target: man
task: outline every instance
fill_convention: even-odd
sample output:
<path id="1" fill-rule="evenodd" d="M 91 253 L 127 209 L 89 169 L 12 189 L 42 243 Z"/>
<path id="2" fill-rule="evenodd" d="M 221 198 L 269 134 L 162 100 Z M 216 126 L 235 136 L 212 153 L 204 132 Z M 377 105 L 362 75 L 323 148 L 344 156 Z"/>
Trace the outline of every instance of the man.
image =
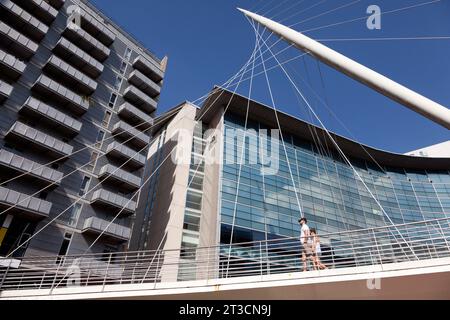
<path id="1" fill-rule="evenodd" d="M 303 217 L 297 221 L 301 224 L 301 228 L 300 238 L 301 246 L 301 250 L 303 265 L 303 271 L 307 271 L 307 258 L 311 259 L 310 240 L 310 230 L 307 224 L 307 219 Z"/>

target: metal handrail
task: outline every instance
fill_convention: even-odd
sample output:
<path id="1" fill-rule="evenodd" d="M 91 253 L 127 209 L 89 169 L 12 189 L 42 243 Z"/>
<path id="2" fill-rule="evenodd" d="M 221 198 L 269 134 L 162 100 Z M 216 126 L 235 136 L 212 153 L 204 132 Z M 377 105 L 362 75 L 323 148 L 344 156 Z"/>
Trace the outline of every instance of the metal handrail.
<path id="1" fill-rule="evenodd" d="M 300 271 L 302 267 L 300 256 L 299 237 L 284 238 L 227 245 L 222 244 L 208 247 L 138 251 L 102 254 L 93 254 L 58 256 L 33 256 L 21 258 L 19 268 L 11 267 L 12 260 L 0 258 L 0 262 L 4 260 L 0 269 L 0 290 L 50 289 L 50 294 L 57 288 L 67 286 L 72 275 L 68 271 L 74 268 L 79 271 L 79 281 L 81 286 L 100 286 L 102 292 L 107 284 L 154 284 L 155 289 L 157 283 L 190 280 L 203 280 L 228 277 L 259 276 Z M 330 268 L 343 268 L 385 264 L 406 261 L 414 261 L 446 257 L 450 257 L 450 217 L 391 226 L 387 226 L 331 233 L 320 235 L 322 251 L 321 261 Z M 403 240 L 397 238 L 400 233 Z"/>

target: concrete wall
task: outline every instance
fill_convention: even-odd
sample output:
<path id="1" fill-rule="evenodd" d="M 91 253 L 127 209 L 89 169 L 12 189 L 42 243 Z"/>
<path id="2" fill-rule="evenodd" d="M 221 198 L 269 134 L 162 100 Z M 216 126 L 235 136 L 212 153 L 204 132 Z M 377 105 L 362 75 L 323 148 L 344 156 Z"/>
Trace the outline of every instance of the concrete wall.
<path id="1" fill-rule="evenodd" d="M 202 211 L 200 229 L 200 247 L 213 246 L 219 243 L 218 232 L 219 207 L 220 203 L 220 175 L 222 167 L 223 149 L 223 112 L 219 112 L 209 124 L 209 131 L 211 135 L 207 137 L 207 145 L 205 155 L 205 178 L 203 186 L 203 190 L 206 190 L 203 195 Z"/>
<path id="2" fill-rule="evenodd" d="M 133 238 L 139 235 L 139 224 L 144 221 L 143 217 L 146 205 L 151 197 L 153 192 L 157 192 L 151 215 L 146 250 L 173 250 L 166 253 L 163 263 L 176 263 L 179 258 L 179 251 L 182 237 L 187 185 L 188 185 L 190 161 L 190 154 L 195 123 L 196 107 L 186 103 L 164 129 L 165 137 L 162 146 L 163 150 L 160 158 L 159 175 L 155 188 L 146 185 L 140 198 L 136 221 L 140 222 L 134 226 Z M 158 151 L 157 138 L 163 132 L 159 132 L 155 137 L 155 142 L 150 146 L 148 158 L 149 167 L 155 159 Z M 176 279 L 178 272 L 176 267 L 163 267 L 161 274 L 163 279 Z M 184 154 L 183 163 L 177 163 L 173 161 L 174 154 Z M 136 240 L 132 239 L 133 249 L 138 249 Z M 148 179 L 147 173 L 151 173 L 149 169 L 145 174 Z"/>

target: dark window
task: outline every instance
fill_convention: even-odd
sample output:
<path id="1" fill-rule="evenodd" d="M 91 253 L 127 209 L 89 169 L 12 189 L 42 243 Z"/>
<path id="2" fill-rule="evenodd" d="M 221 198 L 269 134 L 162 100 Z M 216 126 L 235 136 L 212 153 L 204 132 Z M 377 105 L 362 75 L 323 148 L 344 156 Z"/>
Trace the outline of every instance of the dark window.
<path id="1" fill-rule="evenodd" d="M 81 196 L 85 194 L 86 190 L 88 187 L 90 181 L 90 177 L 85 176 L 83 179 L 80 189 L 79 194 Z"/>
<path id="2" fill-rule="evenodd" d="M 126 62 L 122 62 L 120 69 L 120 73 L 123 74 L 125 73 L 127 65 Z"/>
<path id="3" fill-rule="evenodd" d="M 41 199 L 45 200 L 47 198 L 48 194 L 49 193 L 42 191 L 44 192 L 40 192 L 39 197 Z"/>
<path id="4" fill-rule="evenodd" d="M 101 260 L 105 262 L 109 262 L 114 263 L 116 262 L 118 258 L 117 253 L 118 249 L 116 247 L 110 246 L 105 246 L 105 248 L 103 251 L 103 252 Z"/>
<path id="5" fill-rule="evenodd" d="M 122 83 L 122 77 L 118 76 L 117 76 L 114 86 L 114 88 L 118 91 L 119 91 Z"/>
<path id="6" fill-rule="evenodd" d="M 66 255 L 67 253 L 71 238 L 72 238 L 72 234 L 68 233 L 67 232 L 64 236 L 64 238 L 59 251 L 59 255 Z"/>
<path id="7" fill-rule="evenodd" d="M 108 127 L 111 117 L 112 113 L 110 111 L 106 111 L 104 117 L 103 122 L 102 120 L 102 124 L 104 127 Z"/>
<path id="8" fill-rule="evenodd" d="M 132 51 L 130 48 L 126 48 L 125 54 L 124 57 L 127 61 L 130 61 L 131 57 Z"/>
<path id="9" fill-rule="evenodd" d="M 99 130 L 96 141 L 96 147 L 100 148 L 105 135 L 105 132 L 101 130 Z"/>
<path id="10" fill-rule="evenodd" d="M 112 92 L 110 99 L 109 104 L 108 104 L 110 108 L 114 107 L 117 100 L 117 94 L 113 93 Z"/>
<path id="11" fill-rule="evenodd" d="M 86 166 L 86 170 L 93 171 L 95 167 L 96 162 L 99 154 L 96 152 L 92 152 L 91 157 L 87 165 Z"/>
<path id="12" fill-rule="evenodd" d="M 62 259 L 61 257 L 66 255 L 67 254 L 71 239 L 72 239 L 72 234 L 70 233 L 65 233 L 64 238 L 59 250 L 58 257 L 56 261 L 58 263 L 60 263 Z"/>

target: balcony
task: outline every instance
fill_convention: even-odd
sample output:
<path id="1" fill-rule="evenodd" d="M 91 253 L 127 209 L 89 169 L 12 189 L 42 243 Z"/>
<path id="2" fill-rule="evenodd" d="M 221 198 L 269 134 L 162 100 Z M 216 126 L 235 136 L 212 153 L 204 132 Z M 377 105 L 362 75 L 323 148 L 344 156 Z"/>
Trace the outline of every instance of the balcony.
<path id="1" fill-rule="evenodd" d="M 78 70 L 54 55 L 52 55 L 45 65 L 44 70 L 49 74 L 56 78 L 61 80 L 65 85 L 71 87 L 75 91 L 85 95 L 90 95 L 96 90 L 97 86 L 97 82 Z"/>
<path id="2" fill-rule="evenodd" d="M 123 145 L 116 141 L 114 141 L 107 146 L 106 154 L 119 160 L 125 162 L 127 166 L 132 167 L 137 169 L 143 167 L 146 161 L 146 157 L 143 155 Z"/>
<path id="3" fill-rule="evenodd" d="M 83 227 L 82 234 L 90 234 L 94 236 L 99 236 L 101 233 L 103 237 L 107 238 L 112 241 L 123 242 L 129 240 L 131 236 L 131 229 L 127 227 L 122 226 L 115 223 L 111 223 L 108 221 L 95 217 L 91 217 L 86 219 Z"/>
<path id="4" fill-rule="evenodd" d="M 109 210 L 108 212 L 117 215 L 121 210 L 121 215 L 130 215 L 134 214 L 136 207 L 136 202 L 112 192 L 102 189 L 97 189 L 93 194 L 91 201 L 92 205 L 96 205 L 108 208 Z"/>
<path id="5" fill-rule="evenodd" d="M 48 26 L 46 25 L 16 4 L 9 0 L 0 0 L 0 14 L 2 17 L 2 21 L 6 23 L 17 30 L 20 30 L 34 40 L 40 42 L 45 36 L 48 31 Z"/>
<path id="6" fill-rule="evenodd" d="M 28 126 L 20 122 L 15 122 L 13 126 L 9 130 L 6 135 L 6 139 L 10 139 L 27 146 L 29 148 L 33 148 L 39 151 L 45 152 L 50 156 L 54 158 L 63 158 L 70 156 L 74 148 L 68 144 L 38 130 Z"/>
<path id="7" fill-rule="evenodd" d="M 0 49 L 0 73 L 15 81 L 22 75 L 26 67 L 26 64 L 15 57 L 15 56 L 11 55 Z"/>
<path id="8" fill-rule="evenodd" d="M 1 80 L 0 81 L 0 103 L 2 103 L 6 100 L 8 99 L 12 92 L 13 88 L 12 86 Z"/>
<path id="9" fill-rule="evenodd" d="M 65 1 L 66 0 L 47 0 L 51 6 L 52 6 L 57 9 L 59 9 L 64 5 Z"/>
<path id="10" fill-rule="evenodd" d="M 20 109 L 19 112 L 21 114 L 44 122 L 56 130 L 69 137 L 72 137 L 76 135 L 81 131 L 82 123 L 78 121 L 66 114 L 52 107 L 33 97 L 29 97 L 24 104 Z"/>
<path id="11" fill-rule="evenodd" d="M 45 218 L 49 216 L 52 205 L 50 202 L 37 198 L 6 188 L 0 186 L 0 206 L 2 207 L 2 211 L 17 205 L 13 208 L 7 212 L 13 214 L 33 220 L 39 220 Z"/>
<path id="12" fill-rule="evenodd" d="M 127 121 L 135 126 L 139 125 L 138 128 L 143 130 L 148 129 L 152 126 L 154 122 L 152 117 L 143 112 L 132 105 L 128 103 L 123 103 L 118 110 L 118 115 L 123 119 Z"/>
<path id="13" fill-rule="evenodd" d="M 114 42 L 115 38 L 115 34 L 110 30 L 102 23 L 98 21 L 87 13 L 82 11 L 81 17 L 82 19 L 81 24 L 83 29 L 87 31 L 91 35 L 107 46 L 109 46 Z"/>
<path id="14" fill-rule="evenodd" d="M 58 14 L 58 10 L 57 10 L 44 0 L 14 0 L 14 2 L 38 19 L 48 25 L 52 23 Z"/>
<path id="15" fill-rule="evenodd" d="M 9 26 L 2 22 L 0 22 L 0 39 L 3 48 L 7 48 L 13 52 L 16 56 L 22 59 L 28 60 L 34 55 L 38 48 L 38 44 L 37 44 L 28 38 Z"/>
<path id="16" fill-rule="evenodd" d="M 133 127 L 122 121 L 118 121 L 113 127 L 112 132 L 115 136 L 115 137 L 119 137 L 125 140 L 130 144 L 135 146 L 140 149 L 144 148 L 148 144 L 150 139 L 149 136 Z"/>
<path id="17" fill-rule="evenodd" d="M 99 177 L 102 181 L 110 183 L 117 187 L 120 187 L 129 191 L 133 191 L 138 189 L 141 185 L 141 178 L 130 173 L 117 167 L 107 164 L 101 168 L 99 173 Z"/>
<path id="18" fill-rule="evenodd" d="M 138 56 L 133 62 L 133 67 L 136 69 L 140 71 L 149 78 L 156 83 L 158 83 L 163 80 L 164 76 L 164 72 L 157 66 L 153 63 L 141 56 Z"/>
<path id="19" fill-rule="evenodd" d="M 72 29 L 67 26 L 63 33 L 65 37 L 87 53 L 99 61 L 102 62 L 108 58 L 110 54 L 110 49 L 108 48 L 95 38 L 88 33 L 82 29 L 78 28 L 76 29 Z"/>
<path id="20" fill-rule="evenodd" d="M 157 106 L 157 102 L 155 101 L 144 93 L 132 85 L 131 85 L 125 89 L 123 96 L 126 100 L 132 103 L 145 112 L 150 113 L 156 110 Z"/>
<path id="21" fill-rule="evenodd" d="M 161 87 L 155 83 L 138 70 L 134 70 L 130 75 L 128 79 L 129 83 L 133 84 L 133 85 L 146 94 L 153 98 L 157 97 L 160 93 L 161 89 Z"/>
<path id="22" fill-rule="evenodd" d="M 85 52 L 67 39 L 62 37 L 55 46 L 56 47 L 52 50 L 63 59 L 84 73 L 91 77 L 95 79 L 102 73 L 104 68 L 103 64 Z"/>
<path id="23" fill-rule="evenodd" d="M 63 177 L 63 173 L 59 171 L 50 168 L 13 153 L 4 149 L 0 149 L 0 167 L 4 168 L 9 172 L 14 172 L 22 174 L 26 173 L 26 177 L 38 180 L 40 182 L 46 185 L 51 185 L 58 186 L 60 182 Z"/>
<path id="24" fill-rule="evenodd" d="M 49 97 L 56 102 L 62 107 L 68 109 L 72 112 L 77 115 L 82 115 L 88 110 L 89 106 L 87 99 L 86 99 L 63 86 L 57 82 L 42 74 L 33 85 L 32 90 L 41 94 Z"/>

